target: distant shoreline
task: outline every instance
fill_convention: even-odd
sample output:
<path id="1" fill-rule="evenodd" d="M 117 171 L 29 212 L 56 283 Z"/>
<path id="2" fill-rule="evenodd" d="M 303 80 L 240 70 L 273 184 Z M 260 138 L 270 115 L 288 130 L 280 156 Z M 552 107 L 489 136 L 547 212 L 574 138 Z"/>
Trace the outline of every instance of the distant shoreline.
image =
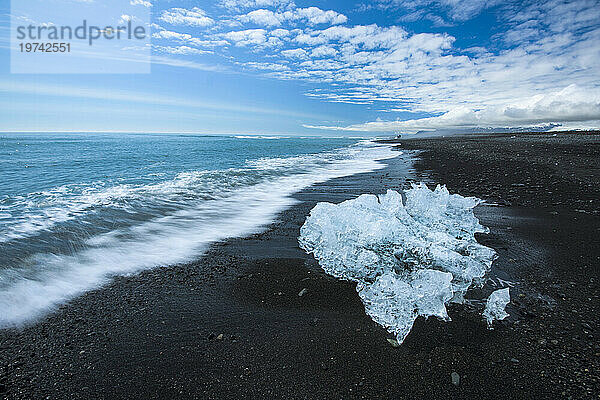
<path id="1" fill-rule="evenodd" d="M 439 133 L 431 132 L 432 136 L 424 137 L 418 133 L 414 134 L 406 133 L 396 135 L 400 137 L 386 139 L 376 139 L 375 142 L 380 143 L 397 143 L 398 141 L 409 140 L 411 139 L 416 140 L 437 137 L 487 137 L 500 136 L 531 135 L 535 136 L 548 135 L 600 135 L 600 130 L 567 130 L 563 131 L 548 131 L 540 132 L 536 131 L 520 132 L 475 132 L 471 133 L 459 132 L 454 133 L 450 132 L 441 132 Z"/>

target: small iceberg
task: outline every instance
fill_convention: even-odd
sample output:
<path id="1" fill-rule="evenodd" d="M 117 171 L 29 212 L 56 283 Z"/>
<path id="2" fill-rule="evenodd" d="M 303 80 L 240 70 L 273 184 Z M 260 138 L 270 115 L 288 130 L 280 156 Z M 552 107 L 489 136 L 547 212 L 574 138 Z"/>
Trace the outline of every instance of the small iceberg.
<path id="1" fill-rule="evenodd" d="M 313 208 L 301 229 L 299 240 L 300 247 L 314 256 L 326 273 L 338 278 L 357 282 L 357 290 L 367 313 L 372 319 L 396 335 L 398 343 L 403 343 L 418 316 L 428 317 L 432 316 L 449 321 L 446 306 L 450 301 L 461 302 L 468 288 L 474 285 L 481 285 L 496 256 L 495 251 L 475 241 L 475 233 L 488 231 L 473 214 L 473 208 L 480 204 L 481 200 L 449 193 L 445 186 L 438 186 L 432 191 L 424 184 L 418 184 L 405 192 L 405 201 L 400 193 L 390 190 L 379 196 L 366 194 L 339 204 L 319 203 Z"/>
<path id="2" fill-rule="evenodd" d="M 485 309 L 482 315 L 486 319 L 488 326 L 490 329 L 494 320 L 502 320 L 509 316 L 505 309 L 507 305 L 510 301 L 510 295 L 509 288 L 504 288 L 495 291 L 489 296 L 486 305 Z"/>

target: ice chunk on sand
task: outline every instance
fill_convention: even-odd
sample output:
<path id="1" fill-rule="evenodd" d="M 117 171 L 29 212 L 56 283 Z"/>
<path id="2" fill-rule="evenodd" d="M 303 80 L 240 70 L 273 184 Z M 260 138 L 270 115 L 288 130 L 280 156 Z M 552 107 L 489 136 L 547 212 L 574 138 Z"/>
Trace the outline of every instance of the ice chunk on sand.
<path id="1" fill-rule="evenodd" d="M 317 203 L 301 228 L 299 240 L 301 248 L 314 255 L 325 272 L 336 277 L 358 282 L 357 289 L 368 314 L 377 322 L 396 334 L 399 342 L 403 341 L 418 316 L 435 316 L 447 320 L 445 304 L 452 299 L 460 299 L 472 284 L 479 284 L 489 269 L 495 257 L 494 250 L 477 243 L 473 234 L 486 231 L 471 211 L 481 202 L 476 198 L 451 195 L 443 185 L 432 191 L 421 183 L 406 191 L 406 205 L 398 192 L 390 190 L 385 194 L 377 196 L 366 194 L 339 204 Z"/>
<path id="2" fill-rule="evenodd" d="M 375 321 L 396 335 L 399 343 L 403 341 L 411 330 L 414 322 L 419 315 L 427 317 L 436 316 L 445 320 L 449 320 L 445 305 L 453 296 L 451 283 L 452 274 L 429 269 L 415 271 L 407 276 L 401 276 L 393 272 L 387 272 L 377 278 L 373 284 L 359 284 L 358 293 L 365 306 L 366 313 Z"/>
<path id="3" fill-rule="evenodd" d="M 486 319 L 489 328 L 491 327 L 494 320 L 503 320 L 510 315 L 505 311 L 505 308 L 510 301 L 510 297 L 509 288 L 505 288 L 494 291 L 488 298 L 486 306 L 482 316 Z"/>

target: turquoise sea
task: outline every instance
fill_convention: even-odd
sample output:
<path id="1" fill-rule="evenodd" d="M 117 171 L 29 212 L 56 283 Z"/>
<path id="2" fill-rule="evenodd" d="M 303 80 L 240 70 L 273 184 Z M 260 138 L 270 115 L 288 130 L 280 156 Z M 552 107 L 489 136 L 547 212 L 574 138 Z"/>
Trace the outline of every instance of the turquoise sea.
<path id="1" fill-rule="evenodd" d="M 17 326 L 35 319 L 79 294 L 107 283 L 115 275 L 136 273 L 144 269 L 190 261 L 200 256 L 210 243 L 231 237 L 243 236 L 260 231 L 280 212 L 294 203 L 291 195 L 315 183 L 384 167 L 379 160 L 394 156 L 390 148 L 357 138 L 317 138 L 238 136 L 208 136 L 176 134 L 2 133 L 0 139 L 0 327 Z"/>

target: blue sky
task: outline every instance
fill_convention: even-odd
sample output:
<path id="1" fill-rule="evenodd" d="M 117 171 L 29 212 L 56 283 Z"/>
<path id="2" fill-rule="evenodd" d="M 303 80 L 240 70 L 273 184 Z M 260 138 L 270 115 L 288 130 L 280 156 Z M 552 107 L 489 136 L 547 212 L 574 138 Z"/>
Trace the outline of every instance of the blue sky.
<path id="1" fill-rule="evenodd" d="M 10 74 L 10 6 L 4 1 L 0 7 L 2 34 L 0 45 L 0 131 L 75 131 L 190 132 L 223 134 L 372 135 L 406 132 L 554 126 L 558 128 L 600 128 L 600 1 L 587 1 L 405 0 L 292 1 L 288 0 L 125 0 L 121 17 L 134 18 L 136 6 L 140 13 L 151 10 L 152 58 L 151 74 Z M 77 3 L 93 3 L 101 0 L 47 0 L 48 7 L 66 12 Z"/>

